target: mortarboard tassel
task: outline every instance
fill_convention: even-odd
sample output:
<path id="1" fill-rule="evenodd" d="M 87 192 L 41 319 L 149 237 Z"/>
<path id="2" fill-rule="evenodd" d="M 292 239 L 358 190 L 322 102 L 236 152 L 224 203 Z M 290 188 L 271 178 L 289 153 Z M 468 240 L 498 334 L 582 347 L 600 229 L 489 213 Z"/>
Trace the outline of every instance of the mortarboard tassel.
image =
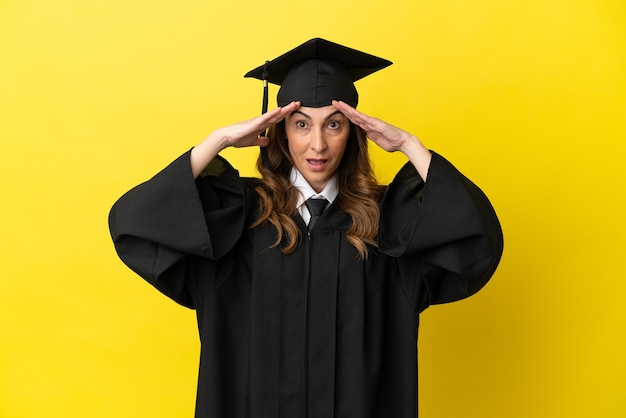
<path id="1" fill-rule="evenodd" d="M 266 61 L 264 66 L 262 75 L 263 87 L 263 93 L 262 114 L 266 113 L 268 108 L 268 79 L 267 81 L 268 75 L 268 67 L 269 61 Z M 269 158 L 266 147 L 260 147 L 261 156 L 263 164 L 266 169 L 271 171 L 270 163 Z M 267 137 L 267 129 L 263 135 Z"/>

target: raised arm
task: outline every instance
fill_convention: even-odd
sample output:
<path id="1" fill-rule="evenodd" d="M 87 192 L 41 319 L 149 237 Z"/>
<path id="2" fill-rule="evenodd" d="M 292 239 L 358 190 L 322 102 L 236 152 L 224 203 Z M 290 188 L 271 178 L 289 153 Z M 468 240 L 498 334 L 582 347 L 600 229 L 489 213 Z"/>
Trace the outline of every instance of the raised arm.
<path id="1" fill-rule="evenodd" d="M 299 102 L 293 102 L 288 105 L 283 107 L 279 107 L 258 117 L 218 129 L 214 131 L 191 151 L 190 159 L 193 176 L 197 178 L 213 159 L 217 156 L 219 152 L 228 147 L 266 146 L 269 142 L 269 138 L 260 135 L 264 133 L 266 129 L 282 120 L 289 114 L 296 110 L 300 106 Z"/>

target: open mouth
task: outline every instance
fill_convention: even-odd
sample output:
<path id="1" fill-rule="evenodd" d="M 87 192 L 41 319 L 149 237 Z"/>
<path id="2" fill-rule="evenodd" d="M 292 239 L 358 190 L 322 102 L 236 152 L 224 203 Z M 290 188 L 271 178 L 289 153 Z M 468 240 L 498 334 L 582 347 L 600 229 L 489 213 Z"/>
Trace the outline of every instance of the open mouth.
<path id="1" fill-rule="evenodd" d="M 323 159 L 307 159 L 306 161 L 312 169 L 320 169 L 325 167 L 328 161 L 329 160 Z"/>

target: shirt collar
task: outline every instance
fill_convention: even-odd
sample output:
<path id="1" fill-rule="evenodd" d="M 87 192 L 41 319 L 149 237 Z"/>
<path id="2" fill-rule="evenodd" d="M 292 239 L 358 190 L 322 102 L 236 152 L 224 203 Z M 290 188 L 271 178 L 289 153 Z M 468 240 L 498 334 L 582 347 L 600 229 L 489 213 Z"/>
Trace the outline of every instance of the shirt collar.
<path id="1" fill-rule="evenodd" d="M 290 175 L 290 182 L 300 191 L 297 206 L 299 208 L 303 205 L 306 200 L 312 197 L 323 197 L 331 203 L 334 201 L 338 194 L 337 181 L 337 174 L 333 175 L 326 184 L 324 189 L 319 193 L 315 192 L 315 191 L 306 180 L 302 174 L 294 167 L 292 167 Z"/>

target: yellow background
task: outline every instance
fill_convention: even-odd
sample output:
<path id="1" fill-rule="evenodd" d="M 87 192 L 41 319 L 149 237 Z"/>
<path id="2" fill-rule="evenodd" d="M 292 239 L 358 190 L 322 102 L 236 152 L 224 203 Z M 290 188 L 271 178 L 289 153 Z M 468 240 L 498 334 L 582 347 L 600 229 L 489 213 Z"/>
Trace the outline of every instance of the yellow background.
<path id="1" fill-rule="evenodd" d="M 565 0 L 317 1 L 297 2 L 178 0 L 0 0 L 0 417 L 192 417 L 199 348 L 194 313 L 174 304 L 133 274 L 117 259 L 108 234 L 107 216 L 110 206 L 125 190 L 146 179 L 219 126 L 259 114 L 261 83 L 241 77 L 246 71 L 312 37 L 322 37 L 391 59 L 395 65 L 357 83 L 361 96 L 360 109 L 409 130 L 446 157 L 483 188 L 496 208 L 505 231 L 505 256 L 491 283 L 475 297 L 455 304 L 431 308 L 423 315 L 420 337 L 420 408 L 422 417 L 626 417 L 626 297 L 624 180 L 626 125 L 626 3 L 622 0 Z M 381 181 L 388 181 L 405 159 L 376 151 L 375 162 Z M 244 174 L 250 175 L 257 150 L 235 150 L 224 153 Z"/>

